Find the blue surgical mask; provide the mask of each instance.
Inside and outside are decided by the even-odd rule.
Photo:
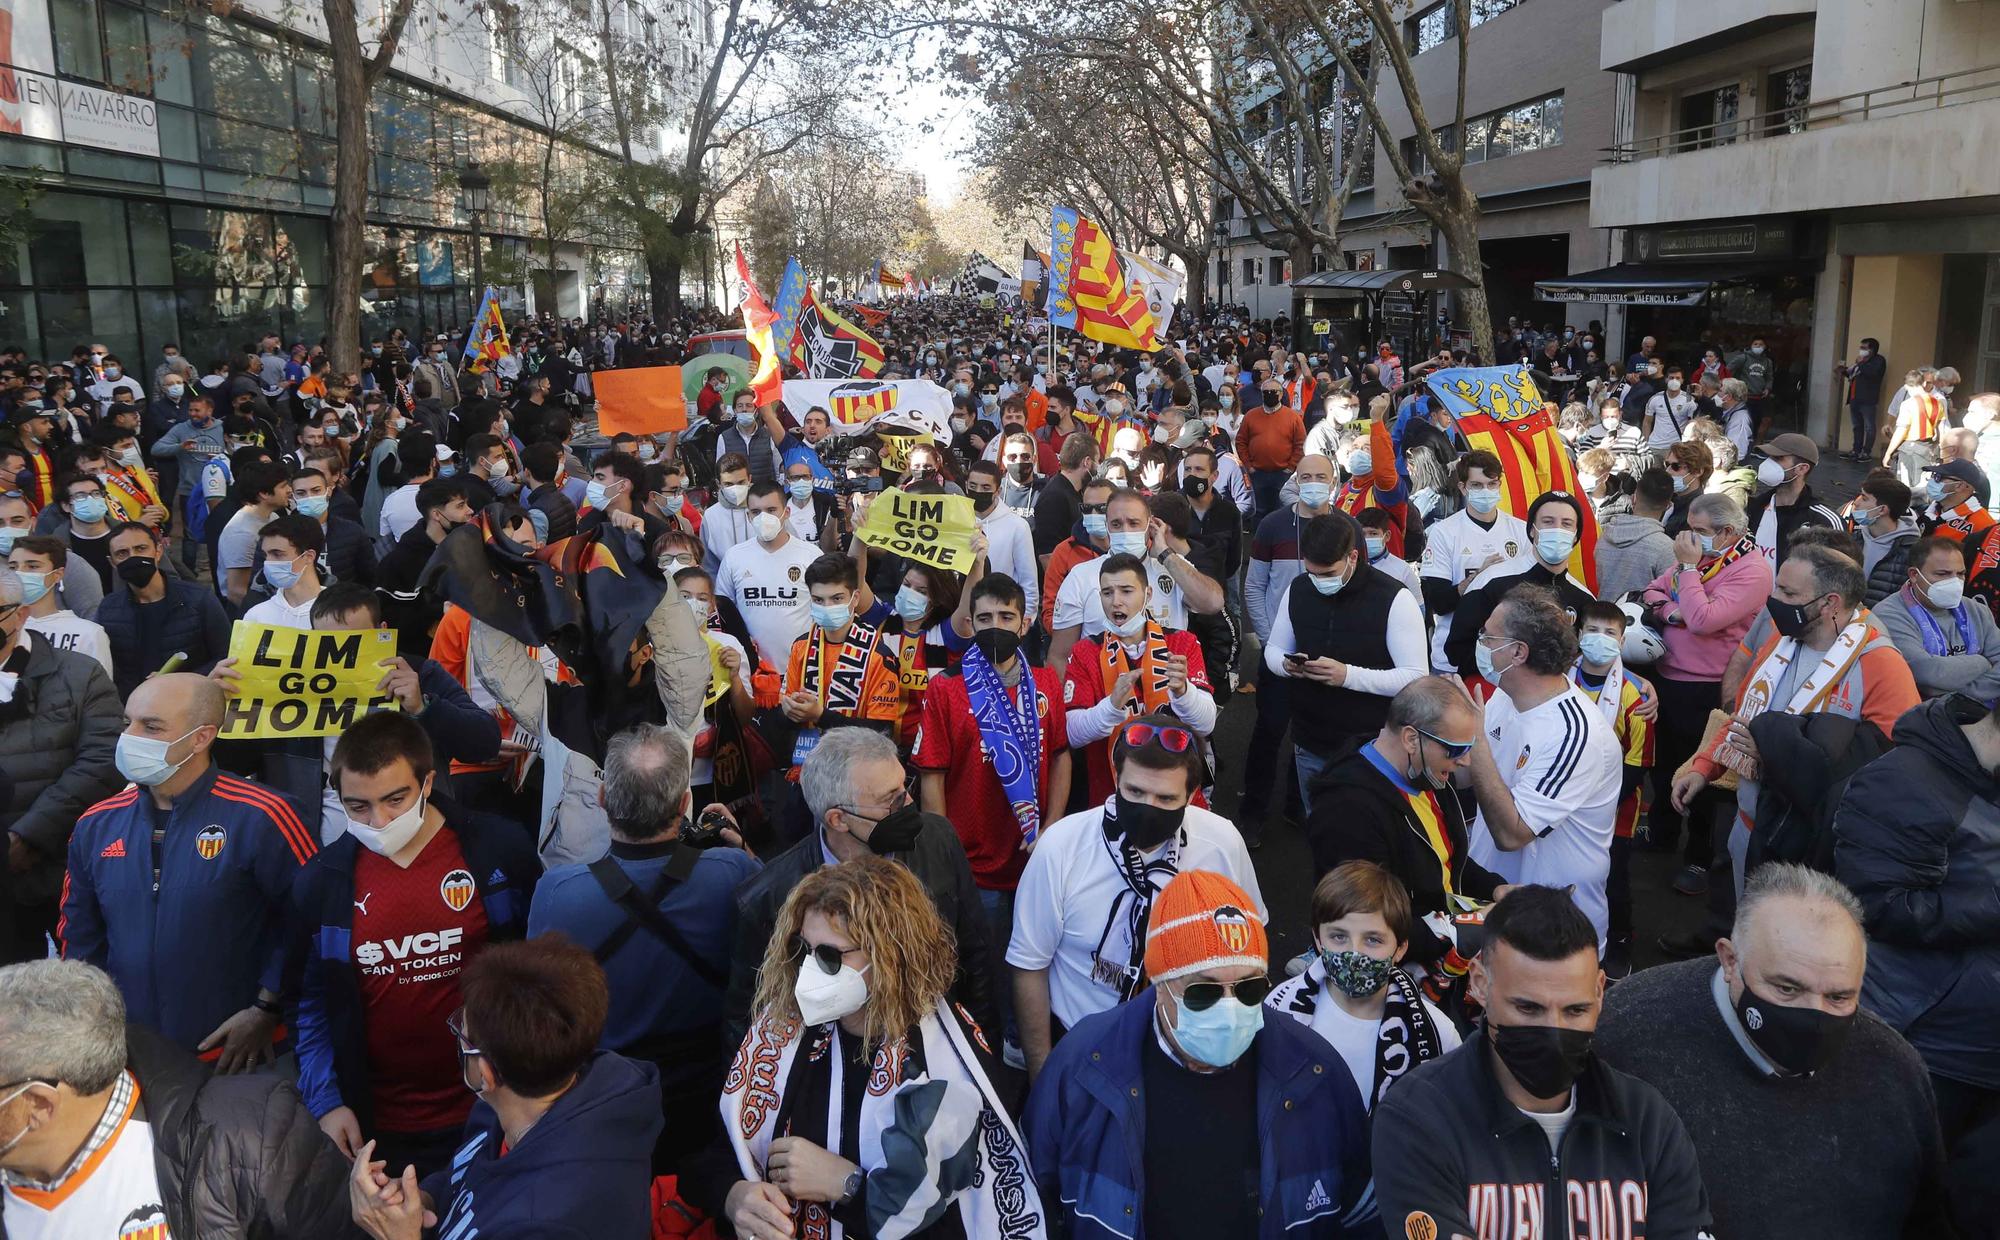
[[[1483,641],[1476,640],[1474,650],[1476,667],[1481,677],[1490,682],[1496,682],[1501,671],[1496,666],[1493,653]]]
[[[11,527],[0,527],[0,556],[10,553],[15,540],[19,537],[32,532]]]
[[[438,476],[442,478],[447,478],[455,476],[458,471],[457,465],[453,463],[442,463],[438,469]]]
[[[1568,559],[1576,544],[1577,536],[1573,531],[1557,529],[1544,529],[1536,532],[1535,545],[1538,558],[1545,564],[1560,564]]]
[[[1097,513],[1085,513],[1082,518],[1082,526],[1087,534],[1095,538],[1102,538],[1106,536],[1108,525],[1108,518],[1105,514]]]
[[[1500,494],[1498,488],[1479,488],[1466,490],[1465,495],[1467,507],[1474,513],[1481,516],[1490,514],[1498,508],[1500,501]]]
[[[273,560],[267,559],[263,566],[263,573],[268,583],[275,589],[281,591],[289,588],[298,582],[300,574],[295,565],[296,561]]]
[[[74,519],[85,524],[95,523],[104,519],[107,512],[107,501],[103,496],[89,495],[71,501],[71,513]]]
[[[1365,539],[1367,557],[1371,563],[1380,558],[1387,552],[1386,539],[1379,537],[1369,537]]]
[[[295,497],[294,506],[298,513],[317,519],[324,517],[329,509],[330,498],[324,495]]]
[[[1700,533],[1696,535],[1703,556],[1712,556],[1716,554],[1716,544],[1713,534]]]
[[[1142,557],[1147,554],[1147,541],[1144,531],[1120,531],[1109,534],[1109,548],[1111,554],[1125,554]]]
[[[1585,661],[1595,664],[1606,664],[1619,656],[1621,648],[1620,639],[1608,634],[1592,632],[1579,636],[1579,646]]]
[[[1338,576],[1327,577],[1311,573],[1306,575],[1315,589],[1323,596],[1330,596],[1338,593],[1345,583],[1346,578]]]
[[[1372,452],[1365,450],[1357,450],[1350,454],[1348,468],[1350,475],[1357,479],[1369,476],[1372,472]]]
[[[1671,475],[1672,487],[1675,494],[1681,494],[1685,492],[1689,484],[1689,476],[1683,473]]]
[[[927,615],[930,608],[930,600],[925,595],[906,584],[900,587],[895,598],[895,611],[907,623],[914,624],[919,622]]]
[[[814,603],[809,606],[812,623],[824,630],[830,631],[844,628],[852,621],[852,608],[850,604],[826,605]]]
[[[802,502],[811,498],[814,490],[814,484],[811,478],[790,480],[786,483],[787,490],[792,500]]]
[[[1945,488],[1937,478],[1933,477],[1926,481],[1925,486],[1927,498],[1933,503],[1941,503],[1945,495]]]
[[[49,592],[48,574],[41,572],[33,572],[21,571],[16,574],[22,585],[22,605],[31,606],[40,601]]]
[[[1180,997],[1175,998],[1177,1020],[1173,1033],[1174,1040],[1187,1056],[1211,1067],[1222,1068],[1232,1065],[1250,1048],[1263,1023],[1263,1006],[1242,1004],[1233,996],[1226,996],[1209,1007],[1198,1011],[1189,1009]]]
[[[605,484],[593,479],[587,483],[585,497],[587,505],[595,509],[603,509],[608,503],[607,489]]]
[[[115,748],[115,764],[122,775],[141,786],[155,786],[167,781],[192,757],[191,753],[179,762],[168,763],[167,755],[172,745],[192,734],[198,727],[172,740],[144,737],[122,732],[118,737]]]
[[[1324,506],[1329,502],[1332,492],[1331,485],[1323,482],[1302,482],[1298,487],[1300,502],[1309,508],[1316,509]]]

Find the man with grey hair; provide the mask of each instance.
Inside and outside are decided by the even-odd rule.
[[[211,1076],[200,1062],[141,1025],[129,1025],[118,987],[106,973],[83,963],[47,959],[0,968],[0,1079],[14,1084],[0,1086],[0,1235],[20,1238],[106,1236],[285,1236],[311,1239],[351,1236],[345,1205],[347,1166],[314,1126],[294,1087],[276,1075]]]
[[[758,971],[779,912],[792,888],[820,866],[837,864],[872,853],[887,856],[907,866],[924,885],[956,940],[959,970],[951,994],[985,1028],[997,1031],[989,937],[984,910],[962,845],[952,824],[944,817],[923,813],[907,791],[907,777],[893,741],[867,728],[846,727],[827,730],[801,766],[800,787],[813,824],[804,838],[767,861],[763,872],[747,883],[739,900],[735,949],[725,1006],[726,1034],[733,1047],[746,1031]]]
[[[720,1134],[715,1100],[721,1089],[727,1054],[721,1030],[741,889],[761,870],[732,828],[698,844],[688,839],[690,746],[685,736],[670,727],[642,724],[616,734],[607,742],[599,794],[610,828],[609,853],[594,862],[553,867],[539,883],[528,915],[529,936],[556,931],[592,951],[605,970],[611,1000],[602,1037],[603,1048],[652,1062],[660,1068],[665,1125],[655,1148],[654,1174],[678,1174],[682,1160]]]
[[[0,564],[0,835],[6,842],[5,864],[0,866],[0,963],[47,955],[48,933],[55,928],[66,853],[77,818],[91,803],[112,792],[120,782],[113,762],[121,710],[117,692],[103,667],[85,653],[57,649],[44,636],[26,628],[30,618],[20,577]]]
[[[1753,872],[1736,910],[1733,931],[1715,944],[1715,955],[1643,970],[1607,991],[1595,1039],[1603,1061],[1656,1087],[1684,1121],[1698,1156],[1718,1235],[1852,1237],[1948,1235],[1938,1120],[1923,1062],[1909,1044],[1859,1002],[1868,952],[1859,901],[1833,877],[1798,865],[1772,862]],[[1828,1176],[1833,1167],[1865,1169],[1865,1174]]]
[[[1747,385],[1739,379],[1730,378],[1722,380],[1718,387],[1716,419],[1734,448],[1739,459],[1748,456],[1754,430],[1747,402],[1749,397]]]

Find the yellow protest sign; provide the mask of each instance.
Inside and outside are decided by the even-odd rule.
[[[362,716],[377,709],[397,709],[394,698],[377,691],[388,663],[396,657],[396,636],[391,630],[305,630],[237,621],[233,627],[229,651],[239,678],[235,694],[227,704],[221,736],[227,739],[263,739],[338,735]]]
[[[723,645],[712,637],[704,634],[711,658],[711,679],[704,700],[704,706],[712,705],[721,699],[730,689],[732,678],[731,674],[722,661]]]
[[[918,445],[930,445],[935,442],[930,432],[890,432],[885,430],[880,433],[880,460],[884,470],[900,474],[906,471],[910,452]]]
[[[872,499],[858,536],[864,544],[953,572],[966,573],[974,562],[970,544],[977,527],[971,500],[965,496],[910,494],[891,487]]]

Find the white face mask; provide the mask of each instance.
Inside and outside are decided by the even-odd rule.
[[[750,522],[752,532],[759,542],[767,543],[775,540],[784,529],[780,516],[767,512],[761,512],[752,516]]]
[[[380,828],[369,827],[349,817],[348,828],[360,844],[380,856],[392,858],[411,842],[422,824],[428,799],[428,792],[420,796],[412,807]]]
[[[743,506],[747,498],[749,488],[748,484],[732,484],[721,487],[722,499],[726,506],[739,508]]]
[[[864,971],[843,963],[837,973],[829,975],[809,958],[800,963],[793,993],[805,1025],[816,1026],[839,1020],[859,1010],[867,1001],[868,989]]]

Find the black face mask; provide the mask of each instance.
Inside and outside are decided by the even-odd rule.
[[[1190,499],[1199,499],[1209,491],[1210,483],[1208,479],[1199,477],[1187,477],[1182,479],[1180,486],[1181,491]]]
[[[118,576],[129,585],[135,588],[143,588],[150,584],[159,571],[157,558],[133,556],[119,563],[115,568]]]
[[[1283,396],[1280,392],[1271,391],[1263,391],[1262,396],[1263,405],[1267,408],[1277,408]]]
[[[977,630],[972,640],[990,664],[1001,664],[1016,656],[1022,640],[1020,635],[1010,630],[995,628]]]
[[[993,492],[976,492],[970,494],[975,512],[982,515],[990,511],[996,502],[997,494]]]
[[[1782,636],[1795,639],[1801,636],[1814,620],[1806,612],[1826,596],[1822,595],[1803,603],[1789,603],[1772,596],[1767,602],[1767,610],[1772,619],[1774,626]]]
[[[921,830],[922,818],[920,809],[914,804],[907,804],[877,821],[867,841],[869,849],[879,855],[888,855],[907,851],[915,845]]]
[[[1485,1025],[1487,1036],[1500,1060],[1523,1088],[1535,1098],[1545,1099],[1561,1096],[1568,1091],[1589,1060],[1594,1031],[1539,1025],[1497,1025],[1487,1018]]]
[[[1025,484],[1031,481],[1034,475],[1035,466],[1033,462],[1022,461],[1007,466],[1009,474],[1017,484]]]
[[[1837,1016],[1815,1009],[1782,1006],[1759,996],[1745,983],[1742,995],[1734,1007],[1752,1043],[1786,1073],[1807,1076],[1825,1066],[1840,1052],[1853,1028],[1856,1015]]]
[[[1185,816],[1185,806],[1171,810],[1129,800],[1122,794],[1115,794],[1115,821],[1118,829],[1132,846],[1143,852],[1157,848],[1180,830]]]

